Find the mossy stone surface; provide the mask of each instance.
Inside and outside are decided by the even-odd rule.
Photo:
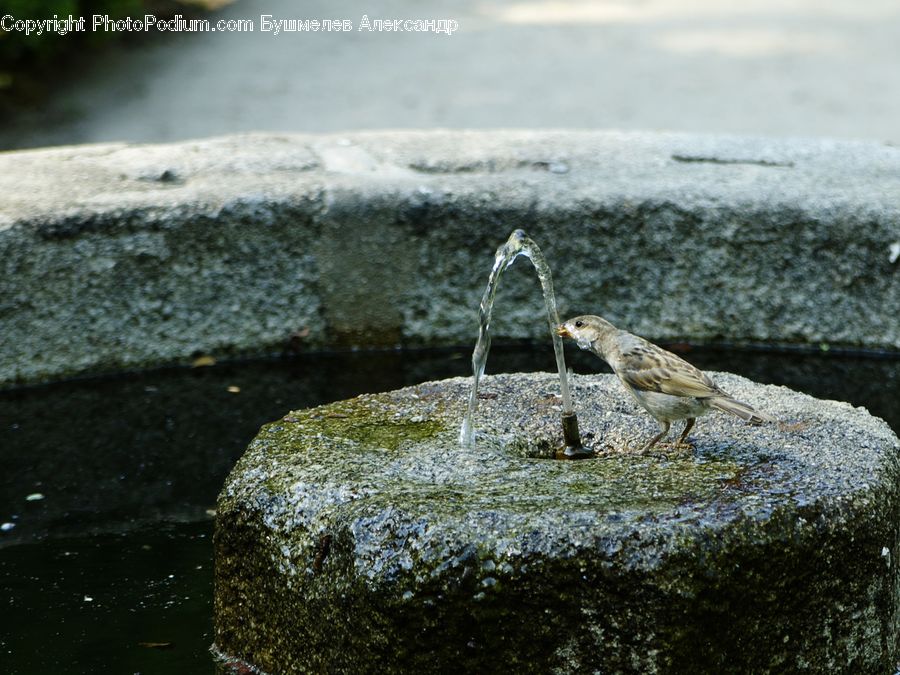
[[[692,435],[695,449],[643,455],[627,449],[655,432],[655,423],[626,396],[613,376],[574,377],[581,433],[600,451],[598,458],[576,462],[549,459],[561,441],[558,380],[551,374],[487,376],[476,420],[477,448],[467,451],[456,443],[470,381],[455,378],[294,412],[262,429],[230,476],[219,498],[216,532],[215,648],[224,659],[241,661],[269,673],[336,672],[794,672],[890,672],[897,660],[900,634],[900,442],[886,424],[861,409],[724,374],[715,375],[722,388],[779,418],[784,424],[753,428],[719,412],[700,419]]]

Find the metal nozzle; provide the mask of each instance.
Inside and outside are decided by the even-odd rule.
[[[594,456],[594,451],[583,445],[580,436],[579,428],[576,414],[574,413],[564,413],[562,416],[562,424],[565,447],[557,452],[557,459],[568,459],[572,460],[589,458]]]

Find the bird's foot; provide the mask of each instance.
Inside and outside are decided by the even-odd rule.
[[[644,455],[648,449],[647,444],[643,442],[638,438],[630,440],[623,440],[620,452],[622,453],[629,454]]]
[[[652,457],[652,458],[664,460],[668,458],[665,449],[666,445],[657,443],[650,445],[643,443],[634,453],[644,457]]]
[[[657,443],[647,446],[646,444],[636,451],[636,454],[662,460],[669,460],[671,455],[682,455],[690,452],[694,450],[694,445],[688,441],[679,441],[663,443]]]
[[[672,443],[661,443],[657,441],[646,443],[637,438],[630,441],[625,441],[620,452],[624,453],[664,460],[668,459],[668,451],[674,449],[680,450],[684,448]]]

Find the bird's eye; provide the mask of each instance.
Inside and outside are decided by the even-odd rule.
[[[575,326],[576,328],[580,328],[583,327],[584,323],[584,322],[579,320],[575,322]]]

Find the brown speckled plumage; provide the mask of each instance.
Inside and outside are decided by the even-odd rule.
[[[661,425],[662,431],[643,446],[642,451],[648,450],[668,433],[672,421],[683,419],[688,420],[676,446],[685,445],[686,438],[696,419],[713,408],[728,412],[754,424],[775,421],[772,417],[757,411],[747,404],[737,401],[716,385],[710,377],[680,357],[640,337],[617,328],[599,316],[585,315],[569,319],[558,327],[559,335],[574,339],[581,348],[592,352],[607,362],[625,387],[634,397]]]

